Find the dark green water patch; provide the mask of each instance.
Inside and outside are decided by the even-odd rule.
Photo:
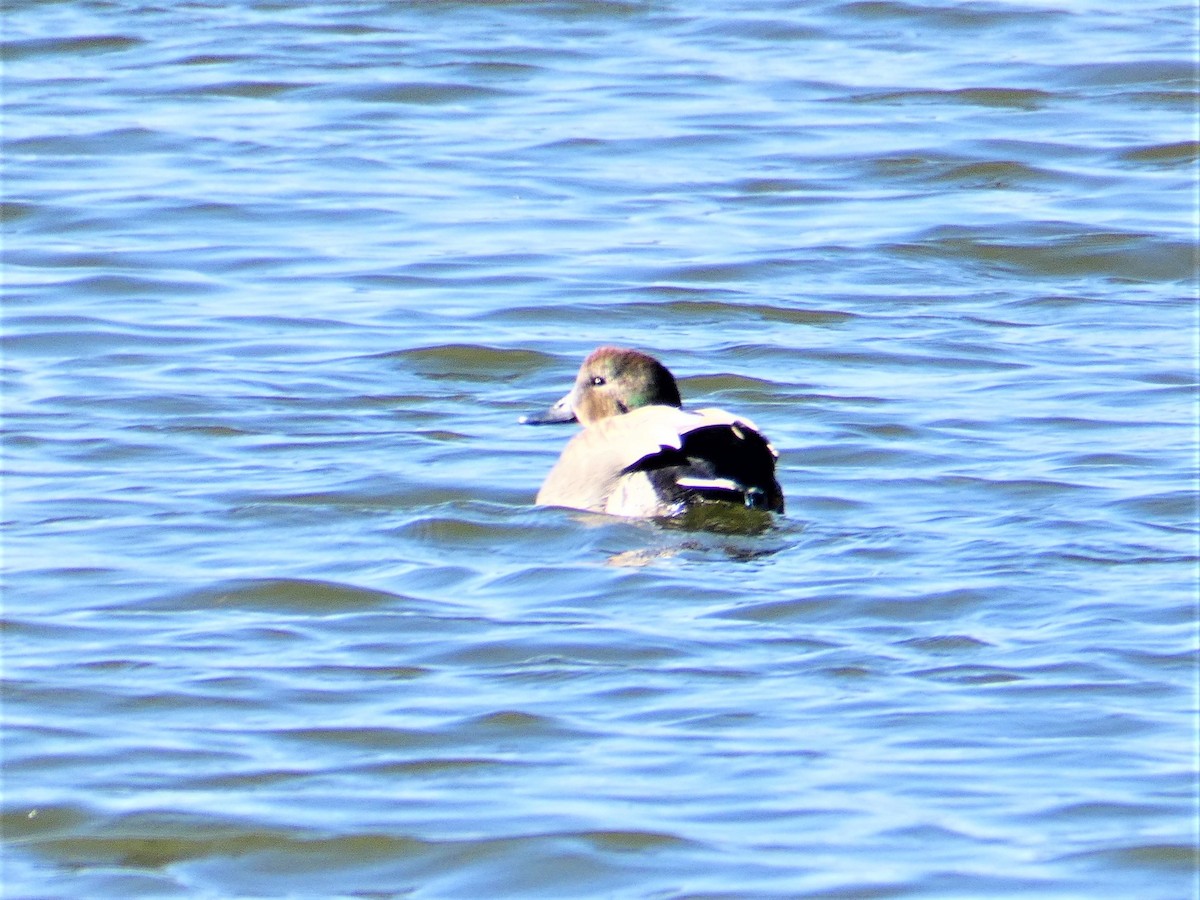
[[[1185,282],[1194,277],[1195,248],[1190,242],[1168,239],[1150,234],[1106,231],[1086,232],[1062,223],[1033,223],[1020,231],[1008,230],[1005,235],[949,226],[937,229],[918,241],[896,245],[897,254],[956,260],[1008,273],[1037,278],[1077,278],[1095,276],[1139,282]]]
[[[284,578],[233,579],[231,580],[142,601],[135,606],[139,609],[172,609],[183,610],[225,608],[236,610],[254,609],[332,615],[347,611],[406,605],[407,599],[397,594],[325,581]]]
[[[96,35],[9,40],[0,43],[0,59],[13,62],[44,56],[66,55],[70,56],[108,53],[126,51],[140,47],[144,43],[140,38],[124,35]]]

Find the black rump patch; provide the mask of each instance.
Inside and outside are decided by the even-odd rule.
[[[718,501],[781,513],[784,508],[782,491],[775,477],[775,457],[764,438],[749,428],[726,425],[714,425],[690,431],[684,436],[680,450],[666,449],[641,461],[628,471],[645,471],[660,496],[673,502]],[[714,481],[732,483],[727,486],[703,484]]]

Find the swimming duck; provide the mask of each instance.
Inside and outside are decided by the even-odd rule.
[[[536,496],[536,504],[587,510],[628,517],[675,516],[706,503],[722,503],[777,512],[784,511],[783,493],[775,477],[776,452],[750,420],[716,408],[683,410],[677,383],[667,368],[654,357],[636,350],[606,346],[593,351],[583,362],[571,391],[544,413],[521,417],[521,423],[534,424],[578,422],[585,427],[570,440]]]

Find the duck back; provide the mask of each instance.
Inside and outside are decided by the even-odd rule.
[[[780,513],[784,511],[783,494],[774,474],[776,456],[769,443],[756,430],[741,422],[703,426],[683,433],[679,449],[665,448],[635,465],[630,471],[645,473],[661,502],[674,508],[686,509],[698,503],[721,502]]]

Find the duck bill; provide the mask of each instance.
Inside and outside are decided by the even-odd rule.
[[[521,416],[518,421],[523,424],[537,425],[569,423],[577,421],[573,408],[574,404],[574,391],[565,396],[544,412]]]

